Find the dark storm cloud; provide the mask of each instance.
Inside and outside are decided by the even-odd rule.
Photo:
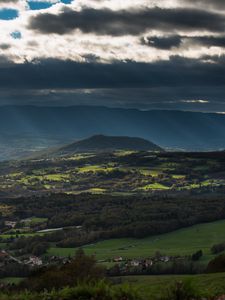
[[[167,36],[163,37],[163,36],[159,37],[155,36],[146,37],[141,39],[141,43],[144,45],[164,50],[169,50],[175,47],[179,47],[182,43],[187,41],[191,46],[196,45],[202,45],[207,47],[211,47],[213,46],[218,47],[225,48],[225,36],[217,36],[219,37],[213,36],[197,36],[193,37],[174,35],[172,36]]]
[[[203,61],[195,59],[190,59],[178,57],[173,57],[168,61],[161,61],[150,63],[140,63],[131,61],[123,62],[112,62],[111,64],[91,63],[81,63],[69,61],[64,61],[49,59],[43,60],[39,62],[20,64],[9,63],[0,68],[0,88],[93,88],[117,88],[175,86],[218,86],[225,85],[225,57],[219,57],[204,57]],[[215,61],[211,64],[209,61]]]
[[[3,3],[16,3],[20,1],[18,0],[0,0],[0,4]]]
[[[2,50],[6,50],[12,47],[11,46],[10,44],[0,44],[0,49]]]
[[[31,63],[17,64],[8,61],[3,55],[0,59],[0,104],[23,104],[46,105],[72,105],[76,104],[91,105],[102,105],[118,107],[124,107],[174,109],[183,109],[209,111],[225,111],[224,95],[225,93],[225,57],[221,57],[217,56],[213,57],[205,56],[201,60],[176,57],[171,57],[170,61],[162,61],[151,63],[138,63],[130,61],[124,62],[113,62],[110,64],[104,64],[93,62],[85,63],[81,63],[48,59]],[[202,103],[197,101],[200,100],[207,100]]]
[[[169,50],[173,48],[174,47],[178,47],[180,46],[182,42],[182,38],[180,36],[176,35],[172,36],[166,37],[151,37],[143,38],[142,37],[141,42],[143,45],[147,45],[156,48],[164,50]]]
[[[136,11],[132,10],[125,10],[115,11],[107,9],[98,10],[94,9],[85,8],[80,11],[75,11],[67,9],[57,15],[47,13],[38,15],[30,19],[29,28],[47,34],[53,33],[60,34],[66,34],[76,29],[80,29],[84,33],[93,33],[101,35],[106,35],[119,36],[129,34],[134,35],[138,35],[152,29],[159,29],[167,32],[173,30],[183,30],[187,31],[198,30],[206,30],[214,32],[223,32],[225,27],[225,16],[221,14],[213,12],[195,9],[182,8],[172,9],[168,9],[156,8],[140,10]]]
[[[210,47],[211,46],[215,46],[224,48],[225,46],[225,36],[216,37],[212,36],[204,36],[200,37],[196,37],[191,39],[192,42],[194,43],[198,43],[203,45],[206,46]]]

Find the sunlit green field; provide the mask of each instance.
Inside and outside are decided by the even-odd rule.
[[[121,151],[117,151],[110,153],[70,153],[72,155],[53,157],[48,160],[44,158],[12,163],[5,164],[0,176],[0,190],[14,195],[15,191],[19,195],[36,192],[62,192],[76,194],[81,192],[94,194],[99,193],[147,193],[151,192],[177,190],[211,189],[211,188],[225,185],[224,174],[221,175],[220,164],[219,160],[216,156],[203,159],[201,157],[195,158],[195,155],[187,154],[187,157],[183,157],[182,154],[177,155],[170,153],[167,157],[163,153],[151,152]]]
[[[156,251],[160,251],[162,254],[169,255],[189,255],[201,249],[204,255],[201,261],[205,262],[209,261],[213,256],[210,251],[212,245],[225,241],[225,220],[217,222],[202,224],[179,230],[166,234],[159,235],[143,239],[135,239],[129,238],[105,240],[97,243],[88,245],[83,247],[86,253],[90,255],[95,254],[98,260],[104,260],[111,259],[117,256],[121,256],[124,258],[129,258],[148,257],[154,255]],[[52,255],[66,256],[74,254],[75,250],[74,248],[59,248],[51,247],[48,253]]]
[[[166,190],[170,188],[162,184],[158,183],[152,183],[154,184],[150,184],[140,188],[140,190],[146,190],[144,191],[151,190]]]
[[[40,235],[44,235],[44,233],[40,233],[35,232],[31,233],[12,233],[0,234],[0,239],[1,237],[4,241],[4,239],[8,239],[18,237],[16,238],[21,237],[32,237],[37,235],[42,236]]]

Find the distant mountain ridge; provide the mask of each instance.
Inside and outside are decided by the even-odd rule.
[[[119,136],[94,135],[86,139],[81,140],[61,148],[54,153],[69,154],[80,152],[101,151],[127,150],[142,151],[163,151],[163,149],[155,144],[151,142],[144,139],[135,137]]]
[[[195,151],[221,150],[225,149],[225,115],[212,113],[188,112],[180,111],[158,110],[141,111],[136,109],[113,108],[90,106],[54,107],[20,106],[2,106],[0,109],[0,159],[10,158],[12,152],[14,153],[18,145],[25,146],[26,151],[51,147],[68,144],[76,140],[83,139],[93,135],[100,134],[112,136],[136,136],[148,140],[165,149],[171,148]],[[25,150],[21,149],[22,154]]]

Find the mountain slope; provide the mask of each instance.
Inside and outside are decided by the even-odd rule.
[[[144,139],[135,137],[119,136],[94,135],[92,137],[78,141],[67,146],[61,148],[55,153],[70,154],[78,152],[82,152],[97,151],[97,152],[115,150],[126,150],[149,151],[162,151],[163,149],[156,145],[151,142]]]
[[[225,149],[225,115],[219,114],[191,112],[154,110],[150,111],[142,111],[135,109],[127,109],[85,106],[63,107],[46,107],[24,106],[5,106],[0,108],[0,158],[4,158],[6,155],[10,156],[10,148],[15,153],[15,145],[14,141],[16,136],[19,145],[19,138],[22,146],[26,142],[25,151],[30,150],[41,149],[70,143],[75,140],[82,139],[92,135],[101,134],[113,136],[135,136],[149,140],[164,148],[172,148],[190,150],[216,150]]]

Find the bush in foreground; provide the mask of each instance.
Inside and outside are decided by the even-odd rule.
[[[161,300],[191,300],[195,299],[196,300],[201,298],[199,292],[195,286],[193,284],[191,280],[190,280],[183,281],[179,281],[177,282],[173,285],[166,291],[165,296],[162,297]]]
[[[103,268],[96,264],[96,261],[94,257],[85,255],[83,250],[79,249],[74,257],[71,262],[61,266],[50,266],[39,270],[33,274],[25,280],[18,286],[20,290],[27,290],[40,292],[46,290],[50,291],[54,289],[58,290],[64,287],[68,286],[72,287],[80,282],[85,283],[92,282],[96,282],[103,279],[105,274],[105,270]]]
[[[107,283],[103,281],[93,284],[89,283],[83,284],[79,284],[75,287],[71,288],[67,287],[59,291],[54,290],[50,292],[35,293],[29,292],[24,292],[20,294],[16,294],[0,295],[0,300],[143,300],[142,298],[136,290],[130,287],[126,286],[112,286]]]

